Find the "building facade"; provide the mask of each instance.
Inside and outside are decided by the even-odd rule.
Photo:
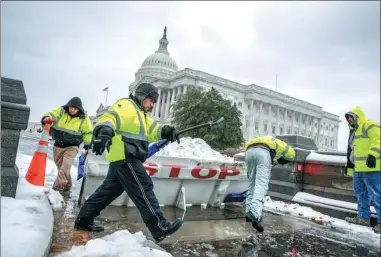
[[[27,130],[26,128],[25,132],[34,133],[38,133],[38,130],[42,130],[42,125],[40,121],[29,121],[28,123]]]
[[[179,70],[177,64],[168,51],[168,41],[165,27],[163,36],[160,40],[158,50],[144,60],[142,66],[135,74],[135,81],[130,84],[129,89],[133,93],[137,85],[143,82],[149,82],[157,86],[160,95],[151,115],[156,121],[163,123],[170,123],[171,105],[175,102],[179,95],[184,94],[190,87],[199,87],[207,90],[213,87],[221,93],[223,97],[236,103],[242,114],[241,118],[243,135],[246,140],[257,136],[285,134],[295,134],[313,138],[321,151],[337,151],[338,145],[339,116],[325,111],[321,107],[254,84],[245,85],[200,71],[187,68]]]

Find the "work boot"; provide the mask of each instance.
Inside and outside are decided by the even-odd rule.
[[[373,226],[373,231],[378,234],[380,234],[381,226],[381,225],[379,222],[374,228]]]
[[[346,221],[349,223],[365,226],[370,226],[369,220],[364,219],[358,216],[354,217],[346,217],[345,220]]]
[[[254,216],[251,212],[248,212],[246,215],[246,220],[247,222],[251,222],[254,229],[255,228],[258,232],[262,233],[264,230],[264,228],[262,224],[261,225],[262,218],[259,219]]]
[[[253,228],[255,228],[258,232],[262,233],[264,230],[264,228],[262,224],[261,225],[261,221],[256,218],[253,221],[252,219],[252,224]]]
[[[171,235],[175,233],[183,224],[183,220],[181,219],[176,219],[175,221],[171,222],[164,220],[161,221],[161,226],[166,230],[160,229],[162,228],[157,228],[157,231],[151,231],[151,233],[156,242],[157,243],[158,243],[164,240],[166,237]]]
[[[97,233],[98,232],[102,232],[104,231],[104,227],[99,225],[94,224],[94,221],[84,220],[86,219],[77,218],[75,222],[74,228],[80,230],[84,230],[89,232],[93,232]]]

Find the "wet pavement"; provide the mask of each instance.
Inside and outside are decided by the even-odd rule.
[[[345,257],[380,257],[380,247],[359,235],[351,235],[322,226],[312,222],[295,217],[265,213],[263,220],[265,231],[261,234],[256,233],[250,223],[245,222],[243,208],[238,205],[227,205],[223,208],[211,208],[203,209],[199,206],[189,207],[185,213],[181,209],[170,207],[162,207],[164,214],[168,219],[172,219],[184,217],[185,224],[176,234],[166,239],[158,246],[151,242],[152,247],[163,248],[176,257],[189,256],[233,256],[240,257],[253,256],[264,257],[277,256],[308,257],[312,256]],[[141,230],[150,239],[150,234],[146,228],[136,208],[126,207],[108,206],[96,220],[105,227],[105,232],[94,234],[90,234],[91,238],[98,238],[122,229],[126,229],[133,233]],[[53,235],[53,246],[60,251],[68,250],[74,245],[81,244],[73,241],[73,224],[79,209],[77,202],[81,180],[75,184],[65,207],[63,211],[54,212],[55,221]],[[35,139],[21,137],[19,150],[26,154],[33,154],[36,144]],[[50,257],[56,256],[55,252],[51,253]]]
[[[260,257],[283,256],[350,257],[380,257],[380,248],[375,246],[370,242],[366,243],[366,238],[361,239],[325,227],[309,221],[284,215],[276,215],[265,212],[263,221],[265,228],[264,234],[256,233],[250,223],[245,222],[241,206],[227,206],[223,208],[211,208],[203,209],[195,206],[189,208],[185,213],[183,226],[176,234],[163,241],[159,246],[169,252],[174,256],[233,256],[242,257],[256,256]],[[98,223],[106,227],[103,233],[91,234],[92,238],[98,238],[122,229],[126,229],[133,233],[142,230],[148,239],[152,239],[141,218],[136,208],[132,207],[126,207],[108,206],[97,219]],[[73,226],[75,217],[79,209],[74,195],[63,212],[55,212],[55,220],[53,244],[67,247],[67,249],[76,244],[72,242]],[[163,212],[168,219],[182,218],[184,212],[178,208],[168,207],[162,207]]]

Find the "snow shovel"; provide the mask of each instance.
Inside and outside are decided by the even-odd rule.
[[[86,150],[86,152],[81,154],[79,158],[78,169],[77,177],[77,181],[83,177],[84,175],[84,167],[86,159],[88,154],[88,150]]]
[[[201,128],[210,126],[211,127],[212,127],[221,123],[226,119],[223,117],[219,117],[221,118],[198,125],[182,130],[177,133],[177,137],[178,136],[189,131],[194,130]],[[168,140],[161,140],[157,142],[152,144],[149,148],[148,150],[147,159],[154,155],[156,153],[167,145],[168,145],[170,141]]]
[[[77,181],[81,178],[83,178],[82,181],[79,196],[78,201],[78,205],[81,205],[81,198],[83,194],[84,187],[86,179],[86,175],[84,171],[84,168],[85,164],[89,151],[92,148],[93,140],[90,144],[89,148],[85,153],[80,156],[79,161],[78,168]],[[82,160],[81,158],[82,156]]]

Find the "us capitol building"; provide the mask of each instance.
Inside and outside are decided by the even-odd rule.
[[[143,82],[149,82],[157,86],[160,94],[158,101],[151,114],[152,118],[161,123],[170,123],[170,106],[175,102],[179,95],[184,94],[190,87],[200,87],[208,91],[213,87],[217,90],[226,98],[237,104],[241,112],[242,129],[245,140],[258,136],[284,134],[296,134],[313,138],[321,151],[337,151],[338,145],[338,130],[340,121],[339,116],[325,111],[321,107],[263,87],[254,84],[246,85],[200,71],[187,68],[179,70],[178,65],[168,52],[168,41],[165,27],[163,36],[160,40],[158,50],[145,59],[141,67],[135,74],[135,81],[129,85],[130,92],[134,92],[137,85]]]

